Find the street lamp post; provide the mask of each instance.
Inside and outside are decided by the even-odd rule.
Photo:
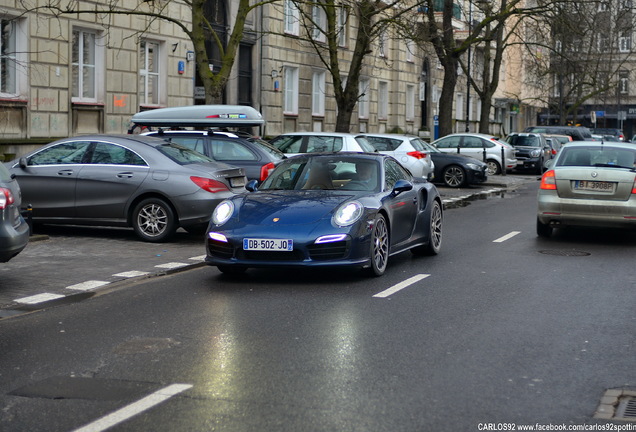
[[[469,43],[467,54],[468,54],[467,71],[467,78],[466,117],[466,122],[465,131],[466,133],[470,132],[470,123],[469,125],[470,117],[470,93],[471,61],[471,51],[472,43]],[[472,2],[473,1],[469,0],[468,21],[468,34],[467,38],[471,36],[472,18]]]

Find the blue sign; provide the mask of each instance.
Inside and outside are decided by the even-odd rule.
[[[434,131],[434,139],[438,139],[439,137],[439,117],[438,115],[434,115],[433,119]]]
[[[605,111],[596,111],[596,116],[597,118],[601,117],[605,117]]]

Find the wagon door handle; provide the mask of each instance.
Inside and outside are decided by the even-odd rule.
[[[119,178],[131,178],[133,177],[133,173],[131,172],[121,172],[123,173],[118,173],[117,176]]]
[[[59,171],[58,172],[57,174],[63,176],[71,176],[73,174],[73,170],[71,169],[68,169]]]

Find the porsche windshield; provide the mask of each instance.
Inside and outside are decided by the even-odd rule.
[[[258,189],[262,191],[269,190],[362,190],[371,191],[376,190],[379,184],[379,165],[375,160],[351,158],[300,158],[280,164],[270,175]]]

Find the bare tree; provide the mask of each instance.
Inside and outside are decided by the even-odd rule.
[[[502,0],[498,2],[469,0],[469,8],[474,8],[475,14],[464,12],[468,22],[467,35],[460,40],[456,34],[453,25],[453,19],[457,12],[455,3],[445,0],[441,11],[435,9],[436,0],[425,0],[427,40],[432,44],[439,60],[444,69],[444,77],[439,104],[439,131],[441,136],[452,133],[453,106],[455,89],[458,79],[458,71],[460,67],[464,70],[471,85],[476,91],[482,103],[480,123],[480,131],[488,132],[490,110],[492,106],[492,97],[497,89],[502,56],[505,46],[505,32],[506,24],[510,17],[520,13],[518,6],[522,0]],[[468,59],[463,58],[470,48],[480,47],[483,54],[483,67],[479,74],[481,82],[477,82],[469,72]],[[441,12],[441,20],[436,16],[436,12]]]
[[[558,124],[572,123],[576,124],[582,121],[582,110],[584,106],[621,104],[621,95],[626,99],[628,77],[632,52],[632,33],[634,26],[634,15],[625,2],[569,1],[554,2],[536,23],[541,32],[547,26],[549,30],[548,36],[542,43],[543,52],[549,53],[548,59],[534,55],[527,57],[534,61],[528,66],[534,68],[538,76],[543,76],[543,81],[547,83],[544,102],[549,108],[549,114],[557,119]],[[528,44],[528,52],[538,52]]]
[[[397,0],[386,2],[375,0],[346,0],[342,1],[328,0],[304,1],[298,0],[296,4],[301,12],[301,24],[305,31],[300,41],[312,49],[331,76],[338,110],[335,130],[339,132],[349,132],[352,114],[358,101],[362,96],[359,86],[361,73],[368,55],[372,53],[373,44],[389,30],[403,25],[402,21],[417,8],[417,3],[405,5],[403,1]],[[355,44],[349,60],[345,64],[341,58],[341,46],[339,39],[344,28],[344,20],[350,20],[355,19]]]
[[[92,15],[106,28],[110,27],[110,21],[114,15],[129,15],[147,19],[146,29],[159,20],[177,25],[191,41],[194,49],[197,72],[205,90],[206,103],[218,102],[222,95],[231,73],[245,28],[246,20],[250,13],[264,4],[274,2],[279,0],[268,0],[253,2],[249,0],[238,0],[238,10],[231,28],[231,33],[225,41],[215,29],[215,23],[208,18],[213,17],[215,0],[190,0],[140,1],[132,7],[128,6],[133,2],[122,0],[108,0],[103,3],[76,1],[63,2],[59,0],[45,0],[34,5],[28,0],[19,0],[26,12],[33,11],[47,11],[58,17],[65,16]],[[191,10],[192,16],[191,23],[183,22],[180,17],[170,15],[171,7],[176,4],[185,5]],[[211,64],[210,53],[206,46],[206,41],[212,41],[220,57],[220,67],[212,71],[209,66]]]

